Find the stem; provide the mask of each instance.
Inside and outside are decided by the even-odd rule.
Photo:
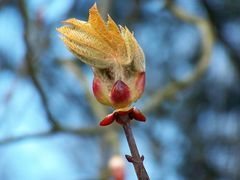
[[[134,138],[130,124],[130,121],[127,121],[127,122],[123,124],[123,128],[126,136],[131,153],[132,157],[126,155],[127,160],[130,162],[132,162],[135,169],[135,171],[139,180],[148,180],[150,179],[144,166],[143,161],[143,155],[142,158],[140,157],[138,149]]]

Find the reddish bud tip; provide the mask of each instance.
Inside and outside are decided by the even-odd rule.
[[[133,110],[131,114],[132,118],[134,118],[136,120],[140,121],[145,122],[146,120],[145,116],[137,109],[135,108],[133,108]]]
[[[100,122],[100,126],[105,126],[109,125],[113,123],[115,119],[115,113],[113,113],[108,115]]]
[[[113,103],[116,107],[123,107],[129,104],[130,96],[130,91],[129,87],[123,82],[124,81],[118,80],[114,85],[111,91],[111,99]]]

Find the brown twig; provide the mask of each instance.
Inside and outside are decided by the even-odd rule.
[[[136,143],[134,138],[130,124],[131,120],[128,115],[127,115],[119,117],[123,123],[124,121],[123,126],[122,124],[125,134],[130,149],[131,155],[132,156],[126,155],[126,159],[133,164],[136,174],[139,180],[148,180],[150,179],[146,170],[143,163],[144,157],[145,156],[140,156]]]
[[[127,160],[132,163],[133,163],[135,170],[136,173],[139,180],[148,180],[149,178],[149,177],[143,163],[144,157],[145,156],[140,156],[136,143],[134,138],[130,124],[130,122],[126,122],[128,123],[123,124],[123,128],[125,133],[131,153],[131,156],[126,155]]]

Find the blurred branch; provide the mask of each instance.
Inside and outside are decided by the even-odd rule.
[[[219,21],[214,14],[213,10],[206,0],[202,0],[201,2],[202,4],[205,8],[208,14],[209,20],[214,28],[214,32],[219,41],[223,44],[229,53],[229,54],[234,65],[238,70],[238,73],[240,73],[240,54],[229,41],[228,42],[224,36],[221,31],[222,29],[221,25]]]
[[[26,7],[25,1],[23,0],[19,0],[19,10],[21,15],[22,15],[24,27],[25,27],[24,35],[24,39],[27,51],[25,57],[27,68],[31,79],[35,87],[39,94],[48,118],[48,122],[49,122],[53,129],[59,129],[59,124],[58,124],[56,119],[53,116],[51,112],[48,104],[48,100],[46,94],[45,96],[44,90],[39,81],[37,78],[36,71],[34,64],[34,56],[33,49],[32,49],[29,37],[30,33],[30,22],[28,14]]]
[[[19,142],[26,140],[32,139],[35,138],[40,138],[47,137],[52,135],[61,134],[67,133],[66,134],[78,135],[87,136],[98,135],[105,132],[102,130],[104,129],[97,127],[94,128],[90,128],[74,129],[67,129],[63,128],[49,131],[45,132],[36,133],[32,134],[23,135],[23,136],[7,138],[2,140],[0,140],[0,146],[3,145]]]
[[[17,3],[19,3],[19,10],[22,16],[25,29],[24,34],[24,39],[27,51],[25,56],[26,64],[28,71],[30,77],[35,87],[39,94],[41,99],[48,118],[48,122],[50,123],[51,127],[50,131],[31,134],[27,134],[22,136],[16,137],[7,138],[0,141],[0,145],[3,145],[17,142],[29,139],[35,138],[39,138],[53,135],[61,133],[64,133],[76,135],[98,135],[102,133],[106,133],[110,131],[108,130],[97,127],[93,128],[71,129],[67,129],[61,126],[56,122],[58,122],[53,116],[51,112],[48,104],[48,100],[43,88],[40,83],[37,77],[36,71],[35,64],[34,52],[31,45],[29,37],[30,31],[30,22],[27,11],[25,1],[21,0]],[[89,99],[94,110],[94,114],[99,118],[103,117],[107,114],[107,110],[102,107],[98,106],[96,101],[91,94],[87,83],[87,79],[82,72],[81,69],[77,69],[77,67],[73,65],[69,66],[76,72],[80,78],[85,90],[86,95]]]
[[[119,152],[118,128],[116,126],[112,126],[108,128],[104,128],[96,127],[92,128],[72,129],[67,129],[59,125],[57,120],[53,116],[50,110],[47,97],[42,86],[41,85],[37,77],[36,65],[35,64],[36,57],[33,49],[31,45],[29,34],[31,33],[30,28],[30,23],[29,16],[27,11],[25,1],[21,0],[17,3],[19,3],[19,10],[23,19],[23,24],[25,28],[24,35],[24,39],[27,51],[25,57],[25,61],[28,72],[33,84],[38,92],[42,101],[43,105],[47,115],[49,124],[51,125],[51,130],[44,132],[39,132],[32,134],[27,134],[17,137],[12,137],[0,140],[0,146],[9,144],[16,143],[37,138],[43,138],[59,134],[70,134],[80,136],[89,136],[102,135],[103,138],[113,150],[114,154]],[[86,96],[88,99],[93,112],[97,119],[102,119],[107,113],[107,109],[103,106],[98,103],[93,96],[89,87],[87,78],[82,71],[82,69],[75,64],[71,62],[66,62],[68,63],[63,64],[69,69],[75,73],[78,77],[80,81],[83,86]]]
[[[193,73],[184,80],[171,82],[162,89],[161,89],[157,91],[150,97],[148,101],[145,105],[143,110],[145,113],[154,110],[155,107],[160,105],[164,100],[173,98],[179,91],[184,89],[190,86],[194,83],[199,79],[201,78],[201,77],[207,69],[209,64],[210,59],[213,45],[214,41],[214,37],[212,29],[210,24],[208,20],[188,14],[182,9],[175,5],[172,1],[168,0],[166,3],[168,9],[179,19],[187,23],[189,23],[195,25],[199,30],[202,36],[202,52],[197,65],[194,70]]]

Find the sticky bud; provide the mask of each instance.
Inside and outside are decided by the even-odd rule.
[[[128,107],[140,98],[144,91],[145,81],[145,58],[144,53],[131,31],[126,27],[118,26],[109,15],[107,22],[104,22],[99,12],[96,4],[95,3],[89,11],[89,16],[88,21],[84,21],[73,18],[63,21],[64,25],[56,29],[61,34],[61,38],[66,46],[78,59],[92,67],[94,75],[94,79],[92,88],[95,96],[98,101],[103,104],[118,109]]]

